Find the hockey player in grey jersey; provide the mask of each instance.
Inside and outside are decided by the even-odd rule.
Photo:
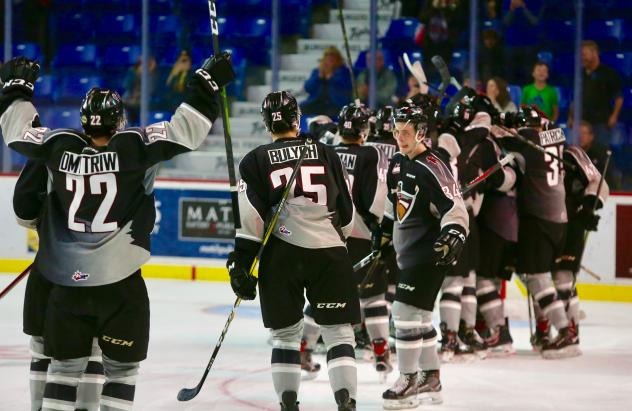
[[[567,222],[566,195],[564,183],[565,170],[563,163],[559,160],[563,155],[565,140],[564,132],[560,128],[547,129],[548,123],[536,107],[524,106],[515,114],[505,114],[503,121],[506,126],[517,128],[522,139],[515,138],[508,134],[499,140],[504,149],[514,153],[522,176],[519,180],[518,191],[518,203],[519,223],[517,253],[517,273],[526,274],[528,288],[535,301],[535,305],[541,309],[535,314],[547,319],[558,331],[557,337],[540,348],[543,358],[559,358],[575,356],[581,354],[577,342],[577,329],[573,320],[568,317],[563,303],[559,298],[552,280],[552,272],[555,267],[555,261],[562,254],[565,239]],[[530,140],[532,144],[543,148],[544,153],[522,140]]]
[[[298,411],[297,396],[301,373],[300,346],[303,333],[303,309],[306,295],[312,307],[314,320],[320,326],[324,342],[328,348],[327,357],[330,383],[339,411],[354,411],[357,383],[352,324],[360,322],[359,300],[351,262],[345,247],[346,239],[354,228],[354,206],[349,192],[347,175],[336,152],[331,147],[299,136],[300,110],[294,97],[287,91],[270,93],[263,101],[261,112],[267,130],[271,133],[273,142],[256,148],[245,156],[239,166],[241,177],[239,195],[242,227],[236,233],[234,252],[229,255],[228,263],[231,285],[237,296],[249,301],[255,298],[258,284],[264,325],[271,330],[273,347],[271,360],[273,383],[283,410]],[[302,149],[306,145],[306,154],[284,208],[261,257],[258,280],[248,273],[262,239],[266,223],[279,201]]]
[[[447,270],[456,262],[468,233],[468,215],[460,193],[460,188],[447,166],[423,143],[429,119],[422,109],[414,107],[406,107],[396,111],[394,135],[398,143],[399,150],[390,163],[387,183],[389,191],[384,218],[383,227],[386,232],[392,230],[394,243],[400,275],[392,310],[396,331],[396,345],[400,375],[394,385],[383,393],[384,409],[416,408],[419,402],[441,402],[440,363],[436,349],[437,333],[432,324],[432,313],[434,304]]]
[[[53,358],[49,367],[42,411],[74,409],[77,386],[89,360],[93,338],[97,336],[103,355],[103,364],[106,376],[99,409],[106,411],[131,408],[134,399],[135,383],[140,361],[146,357],[149,337],[149,301],[139,267],[149,259],[149,239],[155,217],[153,185],[159,163],[181,153],[196,149],[205,139],[218,112],[217,91],[234,77],[229,57],[222,55],[208,60],[192,75],[184,102],[176,111],[171,120],[140,128],[126,129],[123,102],[116,91],[95,88],[87,93],[80,111],[84,132],[68,129],[51,130],[36,123],[38,115],[31,101],[39,68],[36,63],[23,58],[12,59],[3,66],[0,75],[4,84],[0,101],[0,126],[4,140],[11,148],[30,158],[45,163],[49,181],[44,210],[39,222],[40,248],[33,266],[53,284],[48,303],[44,328],[44,352]]]

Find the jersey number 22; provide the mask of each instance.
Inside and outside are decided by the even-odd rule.
[[[103,194],[102,185],[105,185],[105,194],[90,225],[90,232],[97,233],[112,232],[119,228],[117,221],[111,222],[105,222],[106,219],[111,209],[117,194],[117,184],[115,175],[111,173],[105,174],[96,174],[88,177],[66,174],[66,189],[74,193],[68,212],[68,229],[79,232],[86,232],[86,223],[75,221],[76,214],[80,207],[85,194],[85,181],[88,180],[88,187],[91,195],[99,195]]]

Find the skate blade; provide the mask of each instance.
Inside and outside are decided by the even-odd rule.
[[[479,357],[474,353],[468,353],[464,354],[459,354],[455,355],[452,361],[452,363],[470,363],[475,362],[479,360]]]
[[[418,398],[420,402],[421,405],[432,405],[439,404],[443,403],[442,395],[441,392],[427,392],[422,394],[418,394]]]
[[[515,354],[516,353],[515,349],[512,344],[506,344],[495,347],[491,348],[491,349],[489,353],[489,357],[494,358],[500,358],[510,356]]]
[[[564,348],[560,350],[552,350],[542,351],[541,354],[544,359],[560,359],[576,357],[582,355],[582,353],[578,346],[574,345],[570,346]]]
[[[383,409],[388,410],[393,410],[412,409],[417,408],[420,404],[419,400],[416,396],[412,396],[407,398],[398,400],[384,400]]]

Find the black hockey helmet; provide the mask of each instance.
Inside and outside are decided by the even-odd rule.
[[[405,106],[397,109],[393,116],[393,123],[410,123],[414,125],[416,131],[427,129],[429,121],[429,116],[424,111],[421,107],[411,106]]]
[[[289,91],[279,91],[269,93],[263,101],[261,108],[261,114],[265,125],[268,132],[276,134],[285,133],[293,129],[300,130],[300,120],[301,112],[296,99]]]
[[[547,117],[536,105],[521,105],[517,112],[510,112],[501,114],[501,121],[504,126],[512,128],[523,128],[521,127],[540,128],[543,124],[544,119],[546,123]]]
[[[392,134],[393,130],[393,117],[395,110],[392,106],[387,105],[378,110],[376,115],[375,128],[375,134],[382,138],[389,138],[394,136]]]
[[[358,138],[365,135],[367,133],[369,126],[369,119],[371,116],[370,110],[363,104],[350,103],[352,104],[344,106],[340,112],[338,124],[338,130],[341,137],[350,138]]]
[[[80,111],[80,118],[83,129],[88,136],[102,136],[111,135],[125,127],[126,121],[124,106],[122,98],[116,91],[104,88],[94,87],[88,91],[83,101]]]

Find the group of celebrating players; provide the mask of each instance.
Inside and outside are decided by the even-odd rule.
[[[301,113],[296,100],[288,91],[272,92],[263,100],[261,114],[272,141],[249,152],[240,163],[239,203],[241,227],[236,230],[235,247],[227,262],[232,288],[240,299],[255,300],[258,290],[264,325],[271,330],[273,382],[282,410],[299,410],[298,393],[302,375],[314,376],[320,368],[311,355],[321,335],[325,347],[330,384],[339,411],[355,410],[357,397],[356,344],[367,349],[382,380],[392,371],[395,352],[400,376],[382,395],[385,409],[412,409],[423,403],[441,403],[440,362],[470,360],[514,352],[500,289],[502,281],[520,273],[533,302],[537,324],[531,343],[547,359],[579,355],[579,309],[575,284],[584,244],[584,232],[597,229],[599,210],[608,195],[608,186],[583,150],[566,143],[563,131],[549,122],[536,107],[524,106],[515,114],[498,114],[488,98],[464,87],[450,101],[442,114],[438,98],[419,93],[396,108],[387,106],[374,113],[358,102],[343,107],[337,124],[322,115],[312,120],[307,134],[300,133]],[[235,77],[227,54],[208,59],[189,81],[186,99],[170,120],[141,128],[125,128],[124,105],[115,90],[90,89],[81,107],[82,130],[51,130],[40,124],[32,98],[39,65],[22,57],[11,60],[1,69],[0,128],[8,146],[29,158],[14,192],[14,207],[19,224],[39,230],[40,246],[26,289],[23,330],[31,336],[31,410],[131,410],[139,362],[146,357],[149,335],[149,301],[139,267],[149,258],[149,238],[155,219],[153,186],[159,162],[201,146],[219,112],[217,91]],[[272,215],[279,210],[279,217],[262,251],[256,277],[251,271]],[[435,302],[440,293],[440,337],[431,320]],[[287,184],[291,184],[286,203],[281,201]],[[550,323],[558,332],[553,338]]]

